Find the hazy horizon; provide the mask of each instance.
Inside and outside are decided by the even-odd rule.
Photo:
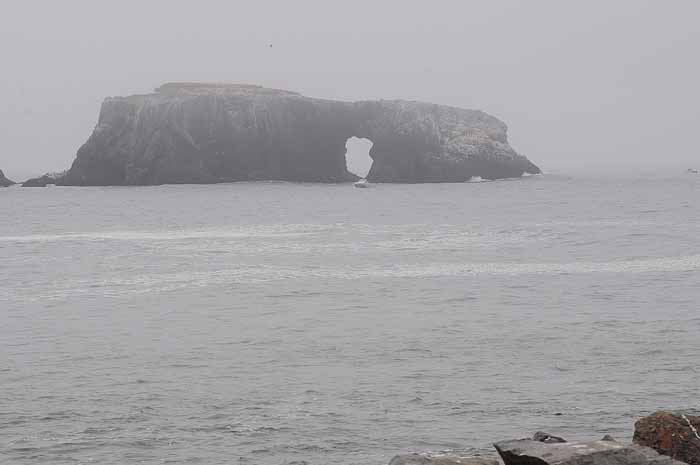
[[[79,146],[88,138],[97,120],[100,105],[104,97],[148,92],[166,81],[214,81],[251,83],[292,90],[313,97],[347,100],[403,98],[484,110],[508,123],[510,144],[548,172],[662,169],[669,172],[698,164],[693,130],[700,122],[700,110],[693,104],[700,67],[692,58],[700,44],[700,32],[696,25],[700,4],[682,0],[669,5],[647,0],[635,1],[568,3],[551,1],[441,2],[437,5],[358,1],[351,4],[323,1],[236,3],[216,1],[198,3],[154,1],[144,4],[132,0],[107,5],[78,0],[58,3],[10,2],[1,21],[0,48],[6,65],[0,78],[2,138],[0,169],[16,181],[32,175],[69,168]]]

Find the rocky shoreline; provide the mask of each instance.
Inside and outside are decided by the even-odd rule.
[[[531,438],[500,441],[493,444],[498,456],[491,457],[468,455],[451,452],[398,455],[390,461],[389,465],[583,465],[700,465],[700,417],[678,412],[658,412],[636,422],[633,444],[624,444],[607,435],[600,440],[585,442],[570,442],[563,438],[539,431]]]
[[[539,168],[509,145],[505,123],[483,112],[421,102],[398,100],[346,102],[309,98],[296,93],[250,85],[182,83],[169,83],[159,87],[153,94],[106,98],[102,105],[97,126],[88,140],[79,150],[70,170],[58,176],[44,176],[26,181],[23,186],[36,187],[50,184],[84,186],[123,185],[150,185],[184,183],[214,183],[265,180],[338,183],[355,181],[360,178],[347,170],[345,142],[352,137],[366,138],[374,143],[369,155],[373,161],[367,179],[372,182],[407,183],[463,182],[475,177],[486,179],[513,178],[541,172]]]

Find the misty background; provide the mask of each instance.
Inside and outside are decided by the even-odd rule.
[[[699,163],[695,130],[700,122],[697,96],[700,2],[683,0],[670,1],[632,0],[575,2],[550,0],[450,1],[421,2],[361,0],[339,2],[326,0],[266,1],[209,1],[191,2],[167,0],[104,2],[69,0],[61,1],[5,1],[0,23],[0,101],[0,167],[12,180],[69,168],[79,146],[88,138],[97,120],[100,104],[104,97],[148,92],[166,81],[217,81],[251,83],[296,91],[312,97],[346,100],[393,98],[420,100],[487,111],[507,122],[512,146],[548,172],[627,170],[681,170]]]

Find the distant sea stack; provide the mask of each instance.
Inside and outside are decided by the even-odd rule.
[[[507,125],[484,112],[419,102],[392,100],[344,102],[311,98],[292,92],[250,85],[170,83],[159,87],[153,94],[107,98],[102,105],[97,126],[87,142],[80,148],[70,169],[55,180],[58,185],[152,185],[174,183],[211,183],[264,180],[337,183],[358,180],[357,176],[349,172],[346,165],[346,141],[351,137],[367,138],[374,144],[370,152],[373,163],[367,178],[371,182],[421,183],[426,182],[464,182],[475,176],[489,179],[510,178],[540,173],[540,169],[509,146],[507,139]]]
[[[0,187],[7,187],[11,186],[15,184],[16,183],[12,181],[5,176],[2,170],[0,170]]]

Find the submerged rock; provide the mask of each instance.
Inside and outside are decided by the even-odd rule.
[[[5,176],[2,170],[0,170],[0,187],[8,187],[13,185],[16,183],[5,177]]]
[[[397,455],[389,462],[389,465],[499,465],[498,460],[481,457],[476,457],[468,455],[461,455],[457,453],[413,453],[415,454]]]
[[[374,144],[369,154],[374,161],[366,179],[372,182],[463,182],[475,177],[487,179],[507,178],[540,173],[539,168],[511,148],[507,140],[507,127],[503,122],[483,112],[426,103],[395,100],[344,102],[309,98],[293,92],[243,85],[173,83],[161,86],[152,94],[110,98],[104,100],[96,129],[80,150],[69,171],[57,183],[68,185],[141,185],[171,183],[209,183],[256,180],[331,182],[357,181],[358,177],[346,170],[346,140],[352,136],[370,139]]]
[[[506,465],[681,465],[681,463],[665,456],[660,455],[652,449],[635,445],[626,446],[606,438],[606,440],[595,441],[583,443],[572,442],[558,443],[545,443],[529,439],[505,441],[493,444]]]
[[[681,413],[663,412],[658,412],[641,419],[635,423],[634,442],[642,446],[650,447],[662,454],[692,465],[700,465],[700,417]]]

